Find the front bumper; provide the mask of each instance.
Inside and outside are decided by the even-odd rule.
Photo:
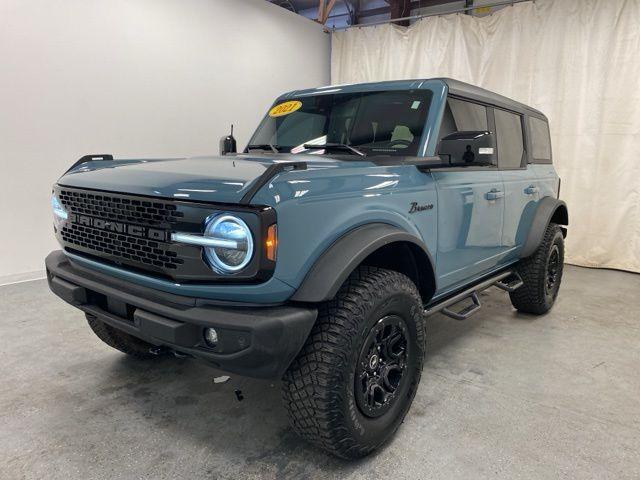
[[[57,250],[48,255],[45,261],[49,286],[53,293],[72,305],[114,327],[154,345],[162,345],[183,353],[208,361],[221,370],[245,376],[259,378],[280,378],[303,346],[317,316],[317,309],[288,305],[273,307],[221,305],[208,300],[171,294],[133,284],[86,268],[71,262],[64,252]],[[209,347],[204,340],[203,332],[208,326],[217,330],[219,341],[215,348]]]

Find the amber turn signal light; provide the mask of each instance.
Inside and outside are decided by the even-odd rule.
[[[273,224],[268,228],[267,233],[267,237],[265,242],[266,250],[266,258],[269,260],[274,261],[276,260],[277,246],[277,225]]]

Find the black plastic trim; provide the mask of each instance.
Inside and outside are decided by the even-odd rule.
[[[429,252],[418,238],[399,228],[392,225],[380,223],[374,223],[361,226],[349,231],[330,246],[314,264],[307,274],[301,285],[290,300],[304,302],[320,302],[333,298],[340,287],[355,268],[369,255],[385,245],[395,242],[409,242],[415,244],[425,252],[431,264],[432,270],[435,264]]]
[[[214,306],[189,297],[169,296],[171,303],[159,299],[167,294],[149,289],[140,289],[129,283],[115,278],[108,284],[104,284],[75,269],[61,251],[53,251],[46,259],[47,277],[51,291],[70,304],[116,328],[155,345],[162,345],[209,362],[222,370],[249,377],[279,379],[303,346],[317,316],[317,308],[288,305],[271,307],[255,306]],[[204,343],[203,330],[209,326],[218,329],[220,345],[212,347]],[[126,305],[127,319],[108,306],[119,302]]]
[[[78,166],[84,163],[96,161],[113,161],[113,155],[109,154],[89,154],[91,155],[86,155],[82,157],[73,164],[65,173],[65,174],[72,170]]]
[[[520,256],[525,258],[533,254],[543,240],[544,233],[553,215],[559,208],[563,208],[568,211],[566,203],[563,201],[553,197],[543,197],[539,203],[537,208],[530,228],[529,233]]]
[[[50,253],[46,261],[48,266],[50,262],[57,269],[61,269],[64,273],[64,278],[74,283],[82,282],[83,284],[90,283],[95,287],[102,285],[119,290],[125,290],[135,296],[148,299],[169,306],[177,307],[208,306],[220,306],[231,307],[256,306],[252,303],[192,297],[167,292],[130,282],[101,272],[85,266],[68,257],[62,250],[57,250]],[[270,304],[259,304],[263,306],[279,306],[283,302]]]
[[[242,205],[249,205],[256,193],[276,175],[284,171],[299,170],[306,170],[307,166],[306,162],[281,162],[279,163],[275,163],[269,166],[258,179],[257,178],[241,199],[239,203]]]

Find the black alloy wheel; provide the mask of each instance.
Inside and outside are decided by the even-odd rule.
[[[560,266],[560,255],[558,245],[554,244],[551,249],[547,263],[547,273],[546,277],[545,290],[548,295],[554,294],[554,287],[556,286],[559,274]]]
[[[364,343],[359,357],[355,380],[355,394],[358,407],[365,416],[374,418],[378,417],[388,411],[396,400],[396,393],[400,390],[401,384],[405,378],[409,345],[407,339],[407,328],[403,319],[395,314],[380,319],[371,329]]]

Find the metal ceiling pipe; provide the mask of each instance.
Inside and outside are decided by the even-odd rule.
[[[535,2],[535,0],[509,0],[507,1],[503,1],[491,3],[492,4],[478,5],[455,9],[447,11],[429,14],[424,14],[409,16],[405,17],[366,23],[334,28],[330,29],[332,31],[346,30],[346,29],[366,27],[399,22],[417,20],[424,18],[465,12],[478,8],[503,6],[532,1]]]

